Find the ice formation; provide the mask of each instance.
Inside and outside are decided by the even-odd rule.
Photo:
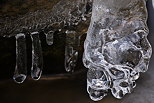
[[[41,42],[39,38],[39,33],[37,32],[33,32],[31,33],[32,45],[32,63],[31,72],[31,76],[34,80],[38,80],[41,76],[43,68],[43,58],[42,51]]]
[[[66,38],[65,53],[65,62],[64,60],[65,64],[65,70],[68,72],[73,72],[75,67],[76,67],[78,56],[78,49],[80,38],[80,36],[74,31],[66,31]]]
[[[16,81],[14,82],[21,83],[26,79],[27,73],[27,59],[26,46],[26,42],[25,35],[21,33],[19,34],[17,34],[16,37],[16,65],[14,74],[13,79]]]
[[[154,9],[154,0],[152,0],[152,3]]]
[[[17,41],[16,58],[16,66],[15,73],[14,77],[13,77],[16,82],[21,83],[26,79],[27,66],[26,47],[26,35],[28,38],[30,34],[32,41],[32,60],[31,75],[33,79],[38,80],[40,77],[42,72],[43,66],[43,60],[41,44],[39,36],[40,32],[44,33],[46,37],[46,41],[48,45],[52,45],[54,41],[54,34],[57,30],[58,31],[64,34],[65,32],[66,36],[65,57],[65,68],[67,72],[75,71],[74,70],[78,57],[78,51],[79,43],[81,35],[85,33],[86,31],[83,32],[81,29],[88,27],[90,19],[91,13],[91,8],[92,0],[50,0],[43,0],[39,2],[40,1],[31,0],[31,2],[27,0],[23,1],[15,1],[4,2],[4,4],[0,4],[0,8],[2,12],[0,12],[0,36],[7,37],[15,36]],[[10,8],[12,8],[16,8],[15,11],[12,9],[12,11],[5,9],[8,4]],[[34,2],[34,7],[30,5]],[[14,5],[18,5],[19,6],[14,6]],[[80,29],[76,29],[78,28],[82,28]]]
[[[135,82],[139,77],[141,72],[147,71],[149,62],[152,52],[151,47],[147,39],[148,32],[148,28],[146,23],[147,17],[146,0],[53,0],[44,0],[45,5],[37,5],[43,2],[38,2],[35,7],[31,7],[26,1],[27,5],[26,11],[22,12],[21,8],[12,9],[12,11],[7,12],[5,5],[0,5],[1,12],[0,15],[0,30],[1,36],[7,37],[16,36],[16,65],[14,74],[13,79],[18,83],[22,83],[26,78],[27,73],[27,69],[26,36],[30,34],[32,41],[32,60],[31,75],[33,79],[38,80],[41,75],[43,67],[43,60],[41,42],[39,36],[40,32],[44,33],[46,37],[46,41],[48,45],[53,45],[54,42],[53,39],[55,32],[58,31],[66,34],[65,57],[65,68],[67,72],[73,71],[77,63],[78,55],[79,51],[78,50],[80,38],[86,31],[82,30],[85,29],[85,25],[88,25],[89,27],[84,45],[84,49],[83,60],[84,66],[88,68],[87,79],[87,90],[92,100],[96,101],[100,100],[107,95],[108,90],[111,90],[113,96],[119,99],[123,97],[126,93],[131,93],[132,89],[136,86]],[[91,15],[91,5],[93,4],[92,10],[92,14],[90,26],[88,21]],[[14,6],[10,4],[9,7]],[[22,4],[24,2],[19,2]]]
[[[49,32],[47,31],[56,31],[60,29],[69,29],[71,28],[66,28],[67,26],[72,27],[70,26],[75,26],[79,25],[80,22],[88,20],[87,19],[87,15],[88,17],[90,13],[91,15],[90,7],[92,3],[92,0],[43,0],[39,2],[40,1],[31,0],[31,3],[35,3],[32,5],[36,5],[34,7],[30,5],[29,0],[25,0],[24,2],[22,1],[16,1],[15,3],[12,1],[8,2],[8,5],[7,3],[2,5],[0,3],[0,8],[2,12],[0,12],[0,28],[1,32],[0,35],[3,36],[14,36],[19,33],[22,32],[29,32],[38,31],[36,32],[43,31],[47,33]],[[10,8],[13,8],[15,4],[16,2],[18,12],[13,9],[11,12],[9,9],[7,13],[6,10],[7,12],[6,6],[10,6]],[[24,8],[26,9],[25,11],[20,8]],[[27,8],[24,7],[24,5],[27,5]],[[42,5],[42,3],[46,4],[47,5]],[[21,3],[21,5],[18,4]]]
[[[46,37],[46,41],[48,45],[52,45],[53,43],[54,30],[53,32],[52,30],[47,33],[45,33]]]
[[[91,22],[88,31],[86,39],[84,45],[84,53],[83,60],[84,66],[88,68],[87,79],[87,90],[89,94],[91,99],[95,101],[101,100],[103,97],[107,95],[108,90],[110,90],[114,97],[120,99],[127,93],[131,93],[132,89],[136,86],[135,82],[139,77],[141,72],[146,72],[148,68],[149,61],[152,53],[152,49],[147,39],[148,32],[148,28],[146,22],[147,18],[146,1],[144,0],[94,0],[93,3]]]

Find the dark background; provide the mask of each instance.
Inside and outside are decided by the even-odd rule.
[[[87,91],[86,93],[86,69],[84,69],[85,71],[80,72],[76,72],[73,74],[66,74],[66,73],[63,66],[64,54],[60,52],[64,50],[64,41],[61,41],[63,45],[59,45],[57,48],[57,46],[61,37],[62,36],[58,35],[55,38],[56,42],[54,46],[48,47],[44,42],[43,45],[44,49],[43,50],[45,53],[48,49],[49,50],[53,51],[55,49],[52,48],[56,48],[61,56],[58,59],[55,53],[55,56],[51,55],[51,58],[48,58],[48,56],[44,56],[44,63],[43,77],[38,81],[33,81],[29,76],[23,84],[16,84],[12,79],[13,74],[15,66],[15,38],[10,38],[8,39],[0,37],[0,42],[0,55],[0,103],[94,103],[89,97]],[[148,71],[140,76],[139,80],[137,80],[137,86],[134,90],[133,93],[127,95],[121,100],[116,99],[110,94],[102,100],[97,103],[154,103],[154,56],[152,55]],[[148,38],[154,50],[154,9],[152,6],[152,0],[148,0],[148,11],[149,13],[148,24],[150,32],[148,36]],[[31,51],[30,47],[31,43],[29,39],[29,41],[28,50],[27,49],[29,58],[28,61],[29,65],[28,68],[32,67],[31,66]],[[81,57],[79,66],[76,68],[83,68],[81,64]],[[54,75],[54,74],[58,74],[59,75]],[[42,40],[40,41],[44,41],[46,40]],[[29,71],[28,74],[30,74]],[[42,39],[44,38],[43,36]],[[2,42],[5,41],[7,42]]]

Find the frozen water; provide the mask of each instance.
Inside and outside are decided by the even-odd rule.
[[[53,35],[54,37],[53,33],[54,35],[54,31],[50,31],[47,33],[45,33],[46,37],[46,41],[48,45],[52,45],[53,43]]]
[[[130,93],[135,86],[135,82],[139,77],[140,72],[144,72],[147,71],[150,58],[152,53],[152,49],[147,39],[148,32],[148,28],[146,23],[147,17],[146,3],[145,0],[107,0],[109,1],[103,0],[94,0],[93,3],[91,22],[88,30],[87,37],[84,44],[84,49],[83,62],[85,67],[89,68],[87,76],[87,90],[92,100],[96,101],[100,100],[107,95],[107,91],[110,90],[115,98],[121,99],[125,94]]]
[[[66,37],[65,52],[65,62],[64,60],[65,64],[65,69],[67,72],[71,72],[75,70],[74,69],[77,63],[78,55],[78,48],[79,44],[78,44],[80,39],[79,38],[79,37],[76,33],[75,31],[66,31]]]
[[[42,51],[41,42],[39,38],[39,33],[37,32],[33,32],[31,33],[32,45],[32,63],[31,72],[31,76],[34,80],[38,80],[41,76],[43,67],[43,60]]]
[[[92,100],[97,101],[103,99],[107,94],[108,90],[111,90],[113,96],[120,99],[127,93],[131,93],[132,89],[136,86],[135,81],[140,77],[140,72],[145,72],[148,68],[149,61],[152,53],[151,47],[147,39],[148,29],[146,23],[147,17],[147,13],[145,4],[145,0],[93,0],[93,6],[91,21],[89,28],[87,37],[85,41],[84,47],[85,49],[83,59],[84,65],[89,69],[87,75],[87,90]],[[91,14],[87,9],[88,1],[91,4],[92,0],[63,0],[59,0],[59,2],[53,5],[52,9],[41,9],[21,15],[18,17],[14,17],[10,18],[5,15],[0,20],[0,29],[3,36],[12,36],[16,35],[16,56],[16,64],[15,73],[13,78],[17,83],[21,83],[25,80],[26,76],[27,69],[26,56],[26,51],[25,34],[18,34],[16,33],[25,32],[47,30],[54,27],[54,30],[64,31],[61,29],[65,29],[65,25],[69,27],[78,25],[83,21],[87,20],[86,16]],[[65,68],[67,72],[73,71],[76,65],[78,57],[78,48],[80,36],[76,31],[66,31],[65,61]],[[32,62],[31,75],[33,79],[38,80],[41,75],[43,67],[43,61],[41,44],[38,32],[31,32],[32,46]],[[53,45],[53,31],[49,31],[46,35],[46,40],[48,45]]]
[[[13,77],[14,81],[18,83],[22,83],[26,78],[27,72],[27,61],[26,46],[25,35],[21,33],[19,34],[17,34],[16,37],[16,65],[14,75]]]
[[[45,1],[47,0],[40,2],[35,2],[35,4],[32,0],[32,4],[34,3],[35,7],[31,6],[30,7],[31,3],[25,2],[20,1],[15,2],[12,4],[11,2],[7,2],[3,5],[1,5],[2,12],[0,12],[1,17],[0,18],[0,36],[7,37],[15,36],[17,37],[24,38],[21,36],[16,34],[20,33],[24,33],[24,36],[25,35],[29,35],[29,33],[31,33],[32,43],[32,62],[31,75],[33,79],[39,79],[42,72],[43,66],[43,60],[41,46],[39,38],[38,32],[44,32],[46,36],[46,41],[48,45],[52,45],[53,43],[53,36],[54,32],[59,30],[59,32],[64,34],[65,31],[69,29],[71,31],[67,31],[66,36],[65,57],[65,65],[66,71],[74,71],[74,69],[77,63],[78,55],[78,48],[81,35],[85,33],[87,28],[89,24],[91,13],[91,8],[92,0],[54,0],[54,2],[51,0]],[[22,68],[27,68],[25,62],[27,61],[23,59],[23,62],[18,60],[16,68],[17,68],[15,72],[17,75],[14,76],[15,79],[19,79],[16,81],[20,81],[26,78],[25,74],[18,73],[19,70],[18,65],[20,66],[20,61],[22,65]],[[17,59],[24,58],[26,54],[26,53],[26,49],[19,48],[17,47]],[[14,10],[10,12],[10,10],[4,8],[8,5],[13,8],[16,4],[17,6],[18,11]],[[21,8],[25,5],[27,5],[27,6],[24,11]],[[17,45],[21,44],[23,40],[19,40]],[[25,51],[21,51],[25,54],[20,53],[20,50],[24,50],[25,49]],[[18,6],[19,2],[22,4]],[[26,46],[26,43],[22,44]],[[37,32],[32,32],[34,31],[39,31]]]
[[[87,28],[89,23],[89,19],[91,15],[91,8],[92,0],[54,0],[54,2],[51,0],[46,1],[46,0],[41,2],[33,1],[29,4],[28,2],[17,1],[15,2],[7,1],[3,4],[5,5],[0,5],[2,10],[1,9],[0,16],[1,14],[0,21],[0,36],[6,37],[10,37],[15,36],[16,38],[16,52],[17,50],[16,57],[16,64],[14,76],[13,78],[16,82],[21,83],[26,79],[27,66],[26,51],[26,45],[25,36],[30,34],[31,35],[32,43],[32,60],[31,75],[33,79],[38,80],[40,77],[42,72],[43,66],[43,60],[41,44],[39,38],[39,32],[44,32],[46,36],[46,41],[48,45],[52,45],[53,43],[53,37],[54,32],[60,30],[58,31],[64,34],[64,33],[67,29],[74,28],[73,31],[67,31],[65,51],[65,67],[67,72],[73,71],[77,63],[78,55],[78,49],[80,38],[81,35],[86,32],[86,28]],[[14,10],[10,12],[10,10],[5,8],[8,4],[11,8],[15,6],[18,11]],[[25,5],[27,5],[25,9],[25,10],[20,9]],[[33,4],[36,6],[31,6],[31,3]],[[17,5],[20,3],[22,5]],[[34,31],[38,31],[38,32],[32,32]],[[81,33],[75,33],[77,32],[75,31],[79,32]]]
[[[154,9],[154,0],[152,0],[152,3]]]
[[[62,29],[67,25],[68,26],[76,25],[76,26],[80,24],[80,22],[84,22],[90,17],[91,11],[91,6],[92,0],[48,0],[41,1],[43,2],[36,1],[36,4],[32,1],[33,4],[28,3],[30,2],[16,1],[15,4],[11,4],[11,3],[6,1],[6,5],[0,5],[2,10],[1,11],[3,12],[0,12],[1,17],[0,20],[0,31],[1,31],[0,35],[5,36],[14,36],[18,33],[23,32],[39,31],[43,31],[50,30],[51,28],[55,30]],[[16,7],[18,10],[18,12],[13,10],[12,9],[11,13],[9,9],[5,9],[5,6],[8,5],[8,2],[10,7],[15,7],[13,6],[17,5]],[[27,5],[28,6],[24,10],[20,9],[24,6],[23,5]],[[19,3],[22,4],[22,5],[19,5]],[[36,6],[31,6],[31,5],[35,5]]]

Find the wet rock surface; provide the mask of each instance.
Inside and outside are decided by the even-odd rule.
[[[67,26],[75,26],[84,21],[85,24],[87,22],[85,22],[91,11],[91,5],[92,1],[90,0],[26,0],[20,1],[22,0],[16,0],[12,1],[10,0],[6,0],[8,1],[3,1],[0,5],[0,28],[1,32],[0,35],[3,36],[13,36],[19,33],[25,33],[38,31],[42,31],[49,32],[50,30],[54,31],[67,28]]]

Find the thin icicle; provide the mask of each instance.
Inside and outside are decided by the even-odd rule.
[[[79,40],[78,36],[77,36],[75,31],[66,31],[66,39],[65,54],[65,70],[68,72],[74,71],[74,69],[77,63],[78,55],[78,38]]]
[[[48,45],[52,45],[53,43],[53,37],[54,31],[50,31],[47,33],[45,33],[46,37],[46,41]]]
[[[25,35],[22,33],[18,34],[16,36],[16,65],[14,74],[13,78],[16,83],[24,83],[22,82],[26,79],[27,71],[27,59],[26,46],[26,42]]]
[[[31,33],[32,45],[32,63],[31,72],[31,76],[34,80],[38,80],[41,76],[43,67],[43,60],[42,51],[41,42],[39,38],[39,33],[37,32],[33,32]]]

